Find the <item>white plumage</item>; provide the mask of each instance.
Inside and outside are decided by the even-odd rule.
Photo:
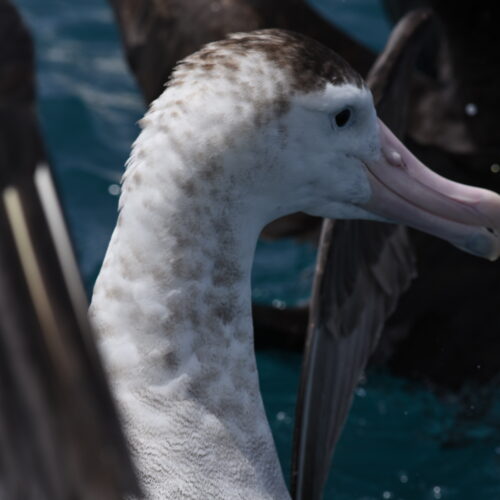
[[[154,102],[141,124],[143,129],[133,147],[123,183],[119,217],[94,292],[90,314],[99,331],[100,343],[149,499],[289,499],[260,395],[254,352],[251,313],[250,274],[256,241],[263,226],[277,217],[300,210],[320,216],[356,218],[381,218],[362,207],[372,199],[372,185],[366,172],[369,161],[383,161],[378,124],[370,93],[346,64],[314,42],[287,32],[263,31],[212,44],[180,65],[164,94]],[[347,108],[351,114],[346,125],[338,128],[332,118]]]

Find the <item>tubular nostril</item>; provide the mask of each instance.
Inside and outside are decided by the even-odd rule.
[[[396,151],[393,150],[389,152],[386,152],[386,158],[389,163],[394,166],[399,167],[405,167],[404,161],[403,160],[400,154]]]
[[[392,151],[390,155],[391,160],[396,163],[401,163],[402,161],[401,155],[395,151]]]

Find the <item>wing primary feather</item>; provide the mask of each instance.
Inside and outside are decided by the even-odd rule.
[[[133,465],[87,319],[87,305],[57,194],[54,188],[35,114],[34,69],[32,40],[15,8],[8,0],[0,1],[0,265],[2,276],[0,283],[0,498],[12,500],[123,499],[127,495],[140,493]],[[43,172],[42,190],[37,190],[36,172]]]

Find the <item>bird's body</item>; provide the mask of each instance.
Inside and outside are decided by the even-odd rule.
[[[165,92],[153,104],[142,123],[142,131],[133,148],[124,179],[119,218],[93,296],[91,315],[99,331],[102,348],[149,499],[205,498],[285,499],[288,495],[260,395],[254,352],[251,314],[250,273],[257,238],[264,225],[281,216],[301,210],[314,215],[348,218],[391,218],[392,212],[405,222],[412,220],[415,204],[406,209],[407,198],[424,196],[425,178],[415,191],[404,185],[404,176],[421,175],[407,150],[397,153],[399,144],[377,120],[370,93],[359,76],[343,60],[316,42],[292,33],[272,30],[238,35],[210,45],[181,63]],[[455,244],[483,256],[496,257],[499,251],[496,237],[481,227],[491,212],[500,213],[500,203],[487,192],[457,188],[449,200],[437,196],[447,185],[438,184],[429,195],[428,212],[415,218],[415,225],[434,233],[442,233]],[[385,168],[396,175],[395,190],[388,189]],[[471,196],[475,209],[463,209]]]

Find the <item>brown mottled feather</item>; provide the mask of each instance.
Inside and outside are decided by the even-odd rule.
[[[323,88],[326,82],[336,85],[351,84],[360,88],[364,86],[364,81],[361,77],[343,58],[320,43],[299,33],[282,30],[269,29],[253,32],[250,36],[245,33],[230,35],[225,39],[209,44],[194,54],[186,58],[177,65],[167,85],[172,86],[182,86],[190,71],[196,69],[202,81],[219,78],[221,72],[225,71],[225,78],[231,78],[234,71],[238,66],[238,57],[252,52],[256,52],[267,58],[279,67],[288,71],[292,90],[304,93],[311,92]],[[286,102],[284,107],[282,111],[286,111]]]

